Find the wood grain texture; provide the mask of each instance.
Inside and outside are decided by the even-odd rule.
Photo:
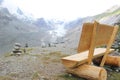
[[[60,60],[62,60],[62,64],[67,68],[73,68],[82,64],[87,63],[88,59],[88,55],[89,51],[86,51],[76,54],[70,56],[64,57]],[[96,58],[104,55],[104,53],[106,50],[106,48],[96,48],[94,52],[93,58]],[[109,52],[110,53],[114,51],[114,49],[110,49]]]
[[[113,42],[115,38],[118,28],[118,26],[112,26],[103,24],[99,24],[99,23],[95,21],[94,23],[84,23],[83,25],[82,32],[78,47],[78,53],[86,50],[89,50],[88,59],[88,64],[91,64],[93,55],[94,53],[94,48],[98,46],[105,45],[107,46],[103,59],[100,66],[103,66],[105,62],[106,57]]]
[[[94,51],[96,43],[96,39],[97,33],[96,35],[97,31],[98,24],[95,20],[94,25],[92,35],[90,45],[88,56],[88,64],[91,64],[94,53]]]
[[[78,51],[77,49],[78,53],[79,53],[86,50],[90,50],[89,49],[91,45],[91,41],[92,39],[95,40],[91,37],[93,37],[93,35],[96,35],[95,42],[96,40],[95,47],[103,45],[107,45],[113,33],[114,29],[116,26],[112,26],[104,24],[100,24],[97,22],[93,22],[95,23],[84,23],[82,29],[82,31],[80,39],[78,46]],[[95,29],[94,29],[95,25],[96,23],[97,25],[96,24],[97,28]],[[95,31],[92,30],[97,30],[96,31],[96,32]],[[94,34],[93,33],[94,32],[95,32]]]
[[[116,56],[108,55],[106,58],[105,65],[113,66],[118,67],[120,67],[120,56]],[[102,61],[102,57],[98,57],[98,58],[93,59],[93,62],[98,65],[100,65],[101,61]]]
[[[84,23],[82,29],[82,31],[80,39],[78,46],[78,48],[77,52],[79,53],[89,49],[90,47],[91,40],[93,29],[94,24],[92,23]]]

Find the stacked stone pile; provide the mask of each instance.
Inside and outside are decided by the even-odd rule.
[[[13,51],[12,50],[13,55],[17,55],[20,56],[22,54],[21,45],[20,43],[15,43]]]

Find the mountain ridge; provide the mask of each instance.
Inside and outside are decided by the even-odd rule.
[[[82,22],[81,22],[77,25],[75,25],[77,26],[69,30],[64,38],[65,38],[65,43],[66,47],[69,47],[77,49],[79,41],[82,28],[82,24],[86,22],[92,22],[97,21],[104,24],[112,25],[116,25],[116,24],[120,25],[120,6],[115,6],[117,7],[114,6],[113,7],[103,13],[93,16],[89,17],[83,19]],[[116,8],[114,9],[113,10],[114,7]],[[112,11],[109,11],[110,10]]]
[[[11,14],[7,8],[0,7],[0,46],[3,46],[1,47],[0,48],[0,53],[4,53],[10,51],[12,48],[14,43],[17,42],[21,43],[23,46],[26,42],[27,43],[31,46],[41,46],[42,41],[46,43],[47,44],[53,42],[51,43],[56,43],[60,42],[61,39],[63,43],[64,41],[64,45],[66,45],[66,47],[70,47],[70,45],[75,48],[76,48],[78,43],[81,29],[84,22],[93,22],[95,20],[100,21],[98,22],[114,25],[116,23],[120,22],[120,7],[119,7],[114,10],[109,10],[109,14],[108,12],[106,12],[93,16],[81,18],[79,18],[75,20],[68,22],[63,21],[55,19],[50,19],[50,20],[43,18],[39,18],[35,20],[35,19],[27,17],[23,18],[16,17],[20,15],[17,15]],[[24,16],[24,14],[19,8],[20,13]],[[57,42],[58,38],[60,40]]]

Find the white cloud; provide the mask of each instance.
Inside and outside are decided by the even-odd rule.
[[[90,16],[104,12],[107,8],[108,9],[114,5],[118,4],[119,6],[120,4],[120,0],[5,0],[6,4],[6,6],[11,6],[11,10],[14,6],[12,5],[17,5],[21,8],[23,9],[21,10],[28,12],[28,13],[32,13],[35,17],[39,17],[52,18],[57,18],[64,19],[62,18],[69,19],[74,19],[78,17],[81,17]],[[14,11],[13,9],[12,11]]]

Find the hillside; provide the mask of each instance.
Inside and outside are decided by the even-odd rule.
[[[61,27],[56,27],[57,25],[64,24],[64,23],[60,21],[46,20],[43,18],[33,19],[24,15],[24,13],[18,8],[17,12],[19,13],[15,14],[11,14],[7,8],[1,7],[0,8],[0,54],[3,53],[5,53],[11,51],[14,44],[15,43],[21,43],[22,47],[23,46],[27,43],[29,46],[33,47],[37,46],[41,46],[41,41],[42,41],[47,44],[48,43],[50,43],[56,41],[57,37],[57,36],[61,35],[61,32],[57,30]],[[48,39],[49,37],[49,41]],[[21,15],[18,15],[19,14]],[[56,39],[53,39],[54,38]]]
[[[65,44],[66,42],[67,47],[77,48],[80,36],[81,28],[82,28],[82,24],[86,22],[94,22],[95,20],[101,23],[103,23],[113,25],[118,24],[119,26],[120,22],[120,6],[115,6],[105,12],[98,15],[93,16],[85,18],[82,18],[84,19],[80,22],[79,23],[78,25],[74,26],[74,28],[68,30],[68,31],[65,37],[64,37],[66,41]]]
[[[120,20],[120,7],[118,6],[114,6],[110,9],[109,9],[105,12],[101,14],[94,16],[96,19],[97,20],[103,23],[114,25],[114,24],[119,22]]]

